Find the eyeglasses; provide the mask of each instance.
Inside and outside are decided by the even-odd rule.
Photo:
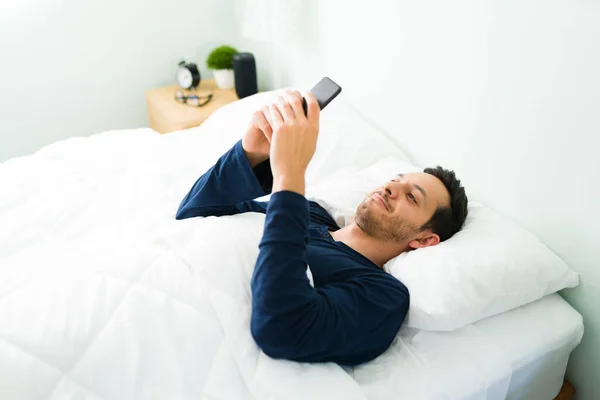
[[[175,100],[181,103],[196,107],[201,107],[205,105],[212,99],[213,95],[212,93],[205,96],[199,96],[194,93],[186,95],[181,91],[178,90],[175,94]]]

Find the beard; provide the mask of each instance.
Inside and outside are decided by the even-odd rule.
[[[417,225],[400,216],[387,215],[380,212],[369,204],[370,196],[358,206],[355,216],[355,223],[368,235],[376,239],[388,242],[408,242],[420,230]]]

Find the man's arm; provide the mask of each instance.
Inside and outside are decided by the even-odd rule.
[[[252,308],[251,331],[256,342],[269,356],[304,361],[335,361],[342,364],[354,364],[372,359],[385,350],[396,334],[408,309],[408,293],[403,285],[382,275],[377,274],[315,289],[310,286],[306,273],[306,248],[308,241],[309,206],[304,196],[305,186],[305,171],[315,151],[318,133],[319,107],[314,95],[309,92],[306,96],[308,113],[305,117],[300,96],[297,92],[289,92],[269,109],[269,120],[273,129],[271,141],[270,159],[273,175],[273,192],[269,204],[258,258],[252,279]]]
[[[248,129],[243,138],[218,160],[216,164],[198,179],[181,203],[176,215],[177,220],[199,216],[211,216],[232,215],[237,213],[250,211],[265,212],[264,205],[250,200],[270,194],[272,186],[272,175],[269,161],[270,141],[272,129],[264,113],[265,107],[253,114]]]
[[[345,365],[353,365],[373,359],[387,348],[397,333],[408,310],[409,296],[407,289],[401,284],[385,275],[377,273],[314,289],[310,284],[306,274],[306,249],[308,237],[309,205],[303,195],[290,191],[281,191],[273,194],[268,206],[264,232],[260,245],[259,255],[251,283],[253,296],[252,305],[251,332],[259,347],[269,356],[307,362],[333,361]]]
[[[242,141],[239,141],[217,161],[215,165],[199,178],[182,201],[176,215],[176,219],[182,219],[199,216],[214,216],[231,215],[248,211],[265,212],[264,206],[250,200],[270,194],[272,185],[272,175],[268,160],[263,162],[252,168],[242,146]]]

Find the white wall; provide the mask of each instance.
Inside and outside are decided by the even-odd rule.
[[[185,55],[191,56],[202,68],[203,76],[209,76],[204,61],[209,51],[218,45],[231,42],[235,33],[231,2],[216,0],[13,0],[0,0],[0,162],[10,157],[28,154],[49,143],[72,136],[90,135],[104,130],[148,126],[144,96],[144,91],[155,86],[173,83],[176,64]]]
[[[561,293],[584,317],[586,332],[582,343],[572,355],[567,374],[578,390],[577,399],[600,400],[600,312],[600,249],[597,232],[600,221],[600,116],[600,2],[556,0],[544,1],[527,0],[491,1],[472,0],[384,1],[354,2],[346,0],[330,0],[326,2],[309,1],[303,16],[307,32],[297,43],[276,50],[277,55],[261,78],[277,86],[296,86],[308,88],[323,75],[328,75],[342,85],[344,95],[372,122],[384,130],[421,166],[438,164],[455,169],[466,185],[470,197],[490,205],[534,232],[580,274],[581,286]],[[249,42],[245,46],[259,54],[274,53],[268,45]]]

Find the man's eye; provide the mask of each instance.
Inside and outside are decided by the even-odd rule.
[[[409,193],[408,196],[411,200],[412,201],[416,204],[417,204],[417,202],[415,196],[411,193]]]

